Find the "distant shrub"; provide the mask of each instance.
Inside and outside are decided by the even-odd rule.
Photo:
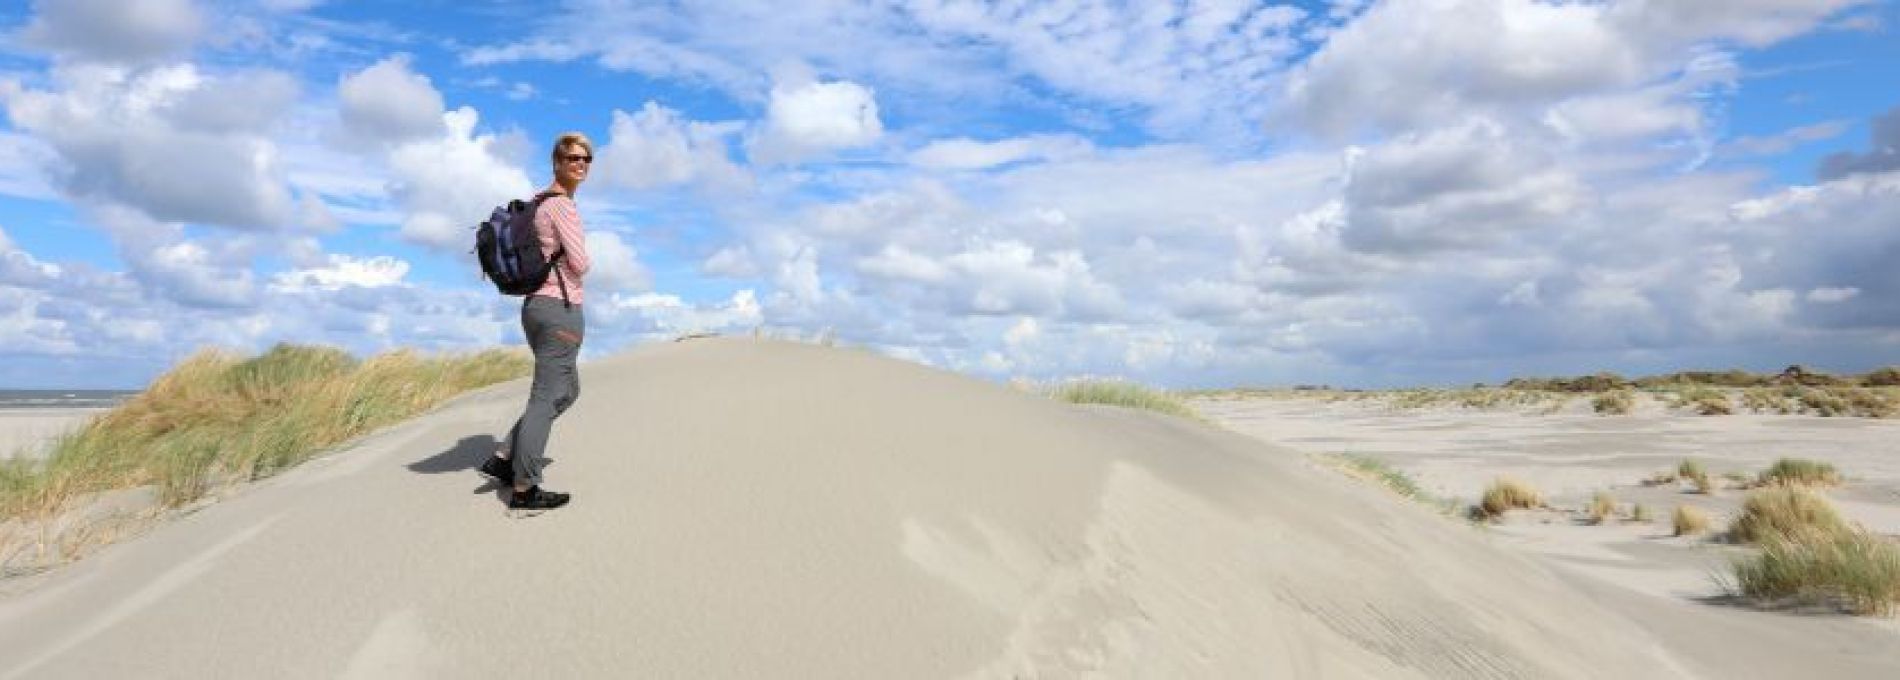
[[[1746,543],[1757,543],[1770,536],[1784,536],[1802,531],[1815,530],[1832,532],[1846,529],[1846,525],[1837,512],[1822,496],[1802,487],[1780,486],[1752,492],[1746,497],[1740,515],[1730,524],[1729,535],[1733,540]]]
[[[1595,413],[1610,415],[1625,415],[1632,412],[1635,402],[1635,394],[1631,391],[1624,388],[1599,395],[1592,400],[1592,405]]]
[[[1839,484],[1840,478],[1834,467],[1830,463],[1794,458],[1783,458],[1777,460],[1771,467],[1761,473],[1758,478],[1759,483],[1766,485],[1774,484],[1787,485],[1815,485],[1830,486]]]
[[[1688,536],[1697,534],[1708,530],[1711,524],[1711,520],[1707,512],[1698,507],[1689,505],[1678,505],[1672,517],[1674,532],[1674,536]]]
[[[1788,388],[1757,387],[1744,390],[1741,395],[1742,407],[1749,412],[1771,414],[1787,414],[1798,413],[1801,409],[1800,401],[1789,398]]]
[[[1732,412],[1731,404],[1727,396],[1718,390],[1700,386],[1691,386],[1678,392],[1674,406],[1679,408],[1692,410],[1701,415],[1727,415]]]
[[[1694,486],[1696,492],[1705,494],[1712,490],[1713,485],[1707,473],[1699,463],[1691,459],[1685,459],[1679,466],[1676,472],[1677,478],[1689,480]]]
[[[1861,385],[1870,387],[1891,386],[1900,386],[1900,366],[1888,366],[1873,371],[1861,377],[1859,381]]]

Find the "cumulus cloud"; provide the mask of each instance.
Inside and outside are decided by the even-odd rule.
[[[443,129],[444,101],[428,77],[412,71],[408,55],[396,55],[385,59],[361,71],[344,76],[338,86],[339,111],[347,138],[373,146],[438,136]]]
[[[638,113],[631,114],[618,110],[613,111],[609,139],[596,163],[598,179],[606,184],[634,189],[645,189],[703,181],[712,186],[728,188],[743,187],[750,183],[750,176],[729,159],[726,138],[740,130],[740,125],[728,123],[717,124],[683,120],[678,112],[649,100]]]
[[[1355,162],[1345,194],[1348,222],[1343,241],[1355,250],[1388,253],[1432,249],[1484,247],[1515,232],[1545,224],[1576,209],[1588,195],[1584,184],[1546,156],[1513,143],[1501,127],[1483,120],[1424,135],[1407,135],[1371,150]]]
[[[883,131],[872,89],[858,84],[844,81],[826,82],[794,82],[773,87],[766,119],[761,128],[749,142],[749,153],[754,162],[763,164],[794,163],[840,150],[867,146],[878,140]]]
[[[617,232],[592,230],[586,235],[587,247],[592,263],[587,279],[587,287],[613,291],[636,292],[652,288],[652,278],[650,273],[640,261],[636,249],[630,245]]]
[[[118,0],[36,0],[34,17],[23,30],[22,37],[28,45],[80,59],[121,62],[141,62],[175,55],[191,45],[203,30],[203,18],[192,0],[144,0],[129,3]]]
[[[60,89],[36,90],[0,82],[0,96],[14,125],[48,144],[59,156],[47,171],[69,196],[87,201],[115,203],[136,208],[162,221],[192,222],[252,230],[280,228],[291,217],[291,201],[280,170],[276,144],[252,129],[269,121],[257,115],[215,121],[190,113],[202,89],[225,87],[222,79],[208,78],[188,64],[144,69],[76,65],[55,69],[54,80]],[[238,124],[236,128],[216,128],[215,122]],[[275,76],[260,76],[275,83]]]
[[[442,115],[443,133],[437,138],[406,143],[391,151],[388,160],[394,179],[390,192],[408,212],[400,227],[403,238],[446,251],[463,251],[472,246],[472,228],[496,206],[512,199],[531,197],[535,188],[524,171],[498,157],[496,150],[497,137],[474,132],[480,116],[474,109],[465,107]]]
[[[236,73],[206,83],[167,103],[169,118],[179,129],[211,133],[264,133],[293,107],[299,97],[300,85],[293,76],[279,71],[257,70]]]
[[[937,140],[909,154],[908,159],[913,165],[929,169],[948,170],[980,170],[1020,162],[1030,162],[1046,159],[1066,159],[1091,152],[1093,146],[1084,138],[1067,135],[1049,135],[1018,138],[987,142],[965,138]]]
[[[410,268],[409,263],[390,256],[377,256],[361,258],[337,254],[328,254],[325,266],[287,271],[273,276],[270,286],[271,292],[335,291],[347,287],[375,288],[400,285]]]
[[[1823,179],[1834,179],[1858,173],[1874,173],[1900,170],[1900,107],[1896,107],[1877,117],[1871,123],[1871,140],[1870,149],[1864,153],[1848,152],[1838,152],[1825,157],[1821,162],[1816,174]]]

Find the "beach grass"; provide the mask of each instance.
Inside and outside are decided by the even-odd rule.
[[[1598,491],[1593,497],[1588,507],[1588,511],[1593,524],[1602,524],[1615,514],[1616,504],[1614,496],[1606,491]]]
[[[14,460],[0,466],[0,518],[53,513],[79,494],[152,485],[167,506],[190,502],[225,484],[269,476],[370,431],[417,416],[459,393],[527,375],[533,359],[517,349],[435,356],[400,350],[360,360],[336,348],[281,344],[254,358],[219,350],[200,351],[173,367],[142,392],[78,430],[57,440],[43,461]]]
[[[1647,506],[1641,503],[1637,503],[1633,505],[1629,518],[1631,522],[1648,523],[1653,519]]]
[[[1180,398],[1169,392],[1126,381],[1089,379],[1065,382],[1048,389],[1048,395],[1060,401],[1076,404],[1100,404],[1153,411],[1198,421],[1205,420]]]
[[[1846,530],[1847,526],[1833,506],[1819,494],[1801,486],[1777,486],[1751,492],[1746,496],[1740,513],[1731,524],[1728,532],[1731,539],[1745,543],[1761,543],[1773,537],[1787,536],[1806,531],[1836,532]]]
[[[1705,510],[1696,506],[1688,505],[1678,505],[1672,516],[1674,536],[1690,536],[1707,531],[1711,525],[1711,518]]]
[[[1861,530],[1810,530],[1764,537],[1759,555],[1735,560],[1732,565],[1736,584],[1743,595],[1763,599],[1791,599],[1811,603],[1838,603],[1856,614],[1887,615],[1900,605],[1900,548],[1892,540]]]
[[[1526,509],[1540,507],[1544,504],[1541,495],[1531,486],[1521,481],[1507,477],[1500,477],[1484,492],[1480,504],[1474,507],[1472,514],[1475,518],[1488,519],[1499,517],[1511,509]]]
[[[1351,477],[1372,481],[1402,497],[1429,503],[1433,500],[1411,477],[1380,460],[1361,454],[1337,454],[1322,457],[1324,461]]]
[[[1633,411],[1635,404],[1635,395],[1633,391],[1626,389],[1617,389],[1596,396],[1592,401],[1593,410],[1598,414],[1611,415],[1627,415]]]
[[[1840,476],[1830,463],[1794,458],[1783,458],[1778,460],[1766,470],[1759,474],[1758,483],[1765,485],[1795,485],[1832,486],[1840,483]]]

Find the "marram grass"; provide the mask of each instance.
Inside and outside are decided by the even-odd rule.
[[[202,496],[220,484],[265,477],[299,463],[332,446],[417,415],[460,393],[529,374],[533,358],[518,350],[492,350],[468,354],[424,356],[405,349],[359,360],[335,348],[284,344],[250,359],[215,350],[202,351],[182,361],[140,394],[55,443],[44,461],[0,461],[0,519],[53,512],[77,494],[154,485],[165,504],[182,504]]]
[[[1900,546],[1885,538],[1862,530],[1840,529],[1836,530],[1807,530],[1767,537],[1761,543],[1761,552],[1754,556],[1735,560],[1732,565],[1735,581],[1742,595],[1762,599],[1790,599],[1813,603],[1836,603],[1857,614],[1884,615],[1892,613],[1900,602]]]
[[[1129,382],[1098,380],[1080,380],[1060,384],[1050,390],[1050,395],[1059,400],[1077,404],[1101,404],[1149,410],[1194,420],[1202,420],[1201,416],[1179,398],[1167,392]]]

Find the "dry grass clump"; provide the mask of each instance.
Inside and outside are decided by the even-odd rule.
[[[1832,465],[1824,462],[1793,458],[1783,458],[1777,460],[1771,467],[1759,474],[1758,483],[1762,485],[1799,485],[1834,486],[1840,483],[1840,476]]]
[[[1101,404],[1154,411],[1198,421],[1204,419],[1182,400],[1170,393],[1130,382],[1107,380],[1076,380],[1059,385],[1050,390],[1050,396],[1061,401],[1078,404]]]
[[[1752,492],[1745,498],[1741,513],[1731,524],[1728,531],[1730,538],[1738,542],[1757,543],[1771,536],[1784,536],[1804,531],[1844,531],[1848,527],[1833,507],[1824,497],[1803,487],[1793,486],[1778,486]]]
[[[1616,503],[1612,494],[1600,490],[1593,497],[1588,509],[1593,524],[1601,524],[1615,514]]]
[[[1768,599],[1790,598],[1804,602],[1838,604],[1857,614],[1885,615],[1893,612],[1900,599],[1900,548],[1890,540],[1861,530],[1810,530],[1763,537],[1760,555],[1735,561],[1732,566],[1740,592],[1749,597]]]
[[[1613,415],[1627,415],[1633,411],[1635,403],[1635,393],[1625,388],[1597,395],[1592,401],[1593,410],[1598,414]]]
[[[405,349],[359,361],[339,349],[285,344],[256,357],[242,358],[223,351],[203,351],[181,362],[143,392],[74,433],[59,440],[44,461],[16,461],[0,466],[0,518],[51,513],[77,494],[155,484],[164,503],[175,505],[197,499],[218,484],[264,477],[301,462],[324,449],[420,413],[457,394],[528,374],[533,362],[525,352],[496,350],[473,354],[426,358]]]
[[[1540,507],[1544,505],[1541,495],[1526,483],[1507,477],[1500,477],[1484,492],[1480,505],[1473,507],[1473,516],[1483,520],[1499,517],[1509,510],[1520,508],[1526,509]]]
[[[1644,523],[1650,522],[1653,518],[1647,506],[1641,503],[1637,503],[1633,505],[1629,518],[1630,521]]]
[[[1673,515],[1674,536],[1686,536],[1698,534],[1707,531],[1711,525],[1711,519],[1707,512],[1699,507],[1688,505],[1678,505]]]
[[[1705,494],[1714,489],[1713,484],[1706,471],[1699,463],[1691,459],[1685,459],[1679,466],[1676,473],[1678,478],[1690,480],[1694,485],[1695,492]]]

